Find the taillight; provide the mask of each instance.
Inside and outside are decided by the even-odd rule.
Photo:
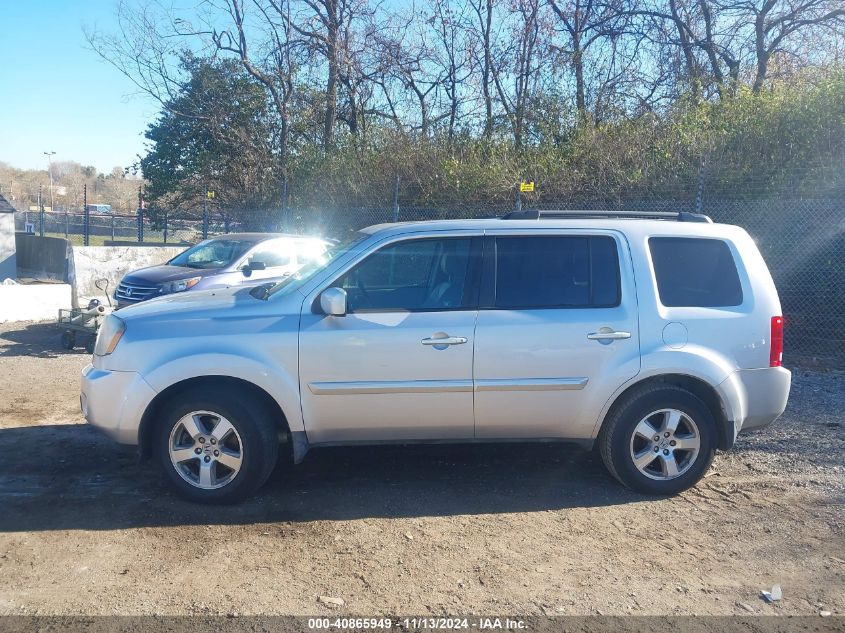
[[[783,343],[784,320],[782,316],[772,316],[771,321],[770,352],[770,367],[777,367],[782,365]]]

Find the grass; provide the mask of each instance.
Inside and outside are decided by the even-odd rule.
[[[144,244],[149,243],[158,245],[164,242],[164,236],[163,232],[153,231],[145,231],[144,238],[144,242],[139,243],[136,238],[116,235],[114,241],[124,242],[128,244]],[[67,239],[75,246],[81,246],[84,242],[84,236],[81,234],[70,233],[66,236],[63,232],[45,232],[44,237],[53,237]],[[89,236],[89,246],[104,246],[106,241],[112,241],[111,235],[92,235]],[[179,241],[175,239],[172,233],[168,233],[168,245],[178,246],[183,245]]]

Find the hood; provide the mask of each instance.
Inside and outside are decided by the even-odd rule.
[[[172,281],[176,281],[196,277],[205,277],[219,273],[222,269],[202,269],[168,265],[157,265],[136,270],[124,276],[122,281],[129,283],[140,285],[145,285],[149,284],[153,285]]]
[[[226,315],[234,308],[238,308],[238,316],[251,316],[254,312],[258,314],[267,303],[250,295],[251,287],[232,286],[222,288],[169,294],[127,306],[118,310],[116,315],[128,321],[150,317],[167,319],[172,316],[195,318],[218,317]]]

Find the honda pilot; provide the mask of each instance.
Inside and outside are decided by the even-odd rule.
[[[280,457],[300,463],[312,447],[349,444],[516,441],[568,442],[597,449],[612,476],[641,494],[669,495],[696,485],[708,469],[717,450],[729,450],[739,433],[767,426],[785,410],[792,375],[782,366],[783,318],[774,282],[753,239],[743,229],[694,214],[623,214],[612,212],[521,212],[498,219],[401,223],[369,227],[279,282],[167,295],[121,309],[100,327],[92,362],[83,371],[81,403],[87,421],[121,443],[139,446],[142,456],[155,458],[175,490],[194,502],[236,502],[260,489]]]

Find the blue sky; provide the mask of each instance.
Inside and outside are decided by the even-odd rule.
[[[96,27],[102,30],[114,30],[115,0],[0,0],[0,160],[20,168],[46,168],[45,151],[55,151],[54,160],[73,160],[107,173],[115,166],[125,167],[135,162],[138,154],[143,152],[143,131],[157,113],[155,102],[138,94],[129,80],[87,48],[82,26]]]

